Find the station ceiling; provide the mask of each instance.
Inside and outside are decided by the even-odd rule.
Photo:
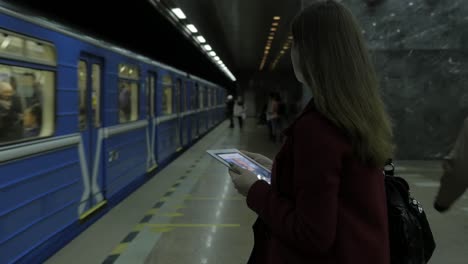
[[[301,0],[196,0],[172,0],[174,7],[180,7],[186,14],[188,19],[200,29],[200,31],[219,53],[228,66],[238,72],[248,72],[259,71],[266,50],[268,38],[272,37],[270,47],[263,70],[270,71],[275,60],[281,55],[274,70],[284,70],[290,68],[288,49],[283,55],[281,51],[287,43],[290,30],[290,23],[301,7]],[[271,28],[275,28],[274,35],[270,36]]]
[[[214,79],[220,82],[229,82],[224,74],[203,55],[193,44],[173,27],[154,7],[150,1],[160,1],[169,7],[179,7],[185,12],[188,21],[196,26],[233,74],[237,74],[258,72],[268,46],[268,52],[262,71],[272,71],[272,63],[277,59],[275,72],[290,69],[290,62],[288,50],[281,54],[280,52],[287,43],[291,20],[300,9],[301,0],[172,0],[168,1],[162,0],[115,1],[98,2],[87,0],[76,1],[34,0],[5,0],[0,3],[19,5],[40,15],[77,29],[82,32],[138,52],[184,70],[194,72],[202,77]],[[270,36],[272,26],[276,28],[274,36]],[[268,37],[275,37],[267,45]],[[273,20],[277,16],[280,20]],[[278,22],[278,26],[271,25]]]

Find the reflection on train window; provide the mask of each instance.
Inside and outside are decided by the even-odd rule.
[[[50,71],[40,70],[23,67],[17,67],[0,64],[0,145],[6,144],[21,140],[50,136],[54,130],[54,118],[55,74]]]
[[[12,35],[6,34],[8,33],[2,33],[4,34],[0,34],[1,50],[1,51],[9,54],[13,54],[19,56],[23,56],[24,48],[24,41],[22,38]]]
[[[119,77],[128,79],[137,80],[139,79],[139,72],[138,67],[133,65],[127,64],[119,64]]]
[[[138,83],[133,81],[124,80],[120,80],[119,83],[119,122],[124,123],[138,120],[138,108],[139,110],[138,103]]]
[[[87,125],[87,111],[88,113],[86,96],[87,94],[87,65],[85,61],[79,61],[78,68],[78,78],[79,100],[79,125],[80,131],[82,131],[86,129]]]
[[[30,40],[26,40],[26,56],[31,59],[43,61],[48,62],[55,64],[56,58],[55,49],[50,45],[39,42],[32,41]]]
[[[169,115],[173,113],[173,108],[172,103],[173,98],[172,97],[172,88],[173,90],[172,77],[169,75],[164,75],[162,82],[163,81],[162,86],[163,84],[162,104],[162,114],[165,115]]]
[[[20,60],[37,62],[50,65],[56,65],[56,54],[54,46],[48,43],[38,40],[23,36],[3,30],[0,30],[0,52],[3,56]]]

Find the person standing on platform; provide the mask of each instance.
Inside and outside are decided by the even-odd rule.
[[[434,207],[437,211],[442,212],[448,211],[455,201],[459,199],[464,194],[468,188],[468,116],[464,121],[464,122],[454,146],[450,154],[447,156],[443,162],[443,173],[440,182],[440,187],[434,203]]]
[[[239,126],[242,130],[243,125],[243,121],[246,117],[246,108],[243,101],[241,97],[239,97],[235,103],[233,113],[234,111],[234,116],[237,117],[237,118],[239,122]]]
[[[234,128],[233,114],[234,108],[234,103],[235,103],[232,95],[228,95],[227,97],[226,104],[226,112],[228,117],[230,121],[230,128]]]
[[[243,152],[271,170],[271,185],[246,169],[232,164],[229,172],[235,188],[246,197],[247,206],[259,216],[253,226],[254,244],[248,264],[390,264],[390,243],[386,193],[383,172],[384,163],[394,154],[392,126],[379,91],[379,83],[361,29],[351,11],[335,0],[324,0],[315,2],[303,10],[292,22],[293,47],[290,52],[296,79],[311,89],[313,97],[299,116],[284,132],[285,141],[275,158],[271,160],[259,154]]]

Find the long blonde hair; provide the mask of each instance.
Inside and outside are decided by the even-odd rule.
[[[356,20],[350,11],[342,5],[332,0],[327,0],[315,3],[304,9],[294,20],[292,26],[294,45],[299,55],[299,65],[306,83],[311,88],[317,110],[345,132],[351,141],[354,152],[361,161],[370,166],[383,166],[386,160],[392,158],[394,150],[392,126],[379,92],[378,81],[363,38]]]

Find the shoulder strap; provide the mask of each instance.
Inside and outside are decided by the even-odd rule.
[[[393,161],[393,159],[389,158],[391,159],[388,159],[384,167],[384,175],[387,176],[394,176],[395,167]]]

